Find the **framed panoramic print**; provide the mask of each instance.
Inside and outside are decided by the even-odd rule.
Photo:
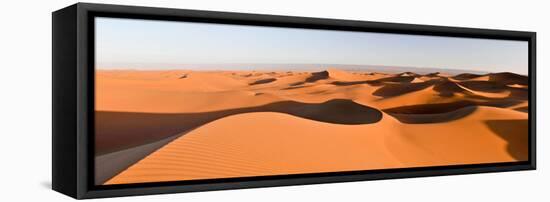
[[[326,19],[79,3],[53,13],[53,189],[75,198],[89,198],[305,184],[535,169],[535,32],[526,32]]]

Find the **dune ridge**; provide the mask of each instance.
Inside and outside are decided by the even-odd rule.
[[[356,103],[350,100],[339,99],[335,99],[321,103],[313,104],[290,101],[275,102],[270,104],[254,107],[232,109],[199,113],[186,113],[170,114],[150,113],[118,112],[96,111],[96,135],[95,141],[96,145],[96,154],[103,154],[153,142],[200,126],[212,121],[228,116],[236,114],[254,112],[277,112],[289,114],[299,117],[317,121],[339,124],[368,124],[377,122],[382,118],[382,113],[376,109]]]

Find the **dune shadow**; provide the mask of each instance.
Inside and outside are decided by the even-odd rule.
[[[499,84],[499,83],[491,81],[464,81],[457,83],[460,84],[460,85],[472,90],[477,91],[493,93],[496,93],[505,91],[509,88],[505,85]]]
[[[181,136],[185,134],[185,132],[180,133],[161,140],[155,142],[142,145],[123,150],[101,155],[95,157],[95,161],[94,178],[95,184],[102,184],[104,183],[119,173],[123,171],[146,156],[152,153],[167,144]]]
[[[528,97],[529,89],[525,88],[518,88],[510,87],[502,83],[497,82],[493,81],[461,81],[463,82],[458,82],[459,85],[464,86],[464,87],[474,91],[484,92],[491,93],[498,93],[508,91],[510,92],[510,95],[504,99],[528,100]]]
[[[522,107],[514,108],[514,110],[521,112],[528,113],[529,109],[529,107],[527,106]]]
[[[508,143],[506,148],[508,153],[515,159],[518,161],[528,161],[528,120],[487,120],[485,122],[489,129],[506,141]]]
[[[461,101],[446,103],[425,104],[404,106],[385,109],[381,110],[383,111],[404,123],[416,124],[429,123],[438,123],[451,121],[459,119],[468,115],[475,111],[478,106],[484,106],[504,108],[519,104],[522,101],[510,100],[502,100],[480,101],[463,100]]]
[[[387,84],[408,83],[412,82],[413,81],[415,77],[413,76],[393,76],[391,77],[383,78],[371,80],[355,81],[335,81],[331,83],[331,84],[339,86],[348,86],[362,84],[367,84],[375,86],[379,86]]]
[[[483,101],[479,101],[475,102],[477,105],[482,106],[488,106],[492,107],[505,108],[510,107],[521,103],[523,102],[518,100],[502,99],[491,99],[493,100]]]
[[[528,100],[529,98],[529,89],[513,88],[509,87],[508,90],[510,91],[510,95],[509,98],[521,100]]]
[[[289,86],[294,87],[294,86],[298,86],[306,83],[304,82],[295,82],[290,84],[289,85]]]
[[[319,80],[328,79],[329,77],[329,72],[327,71],[323,71],[319,72],[314,72],[310,74],[312,75],[305,79],[305,82],[315,82]]]
[[[371,82],[368,80],[364,80],[366,81],[335,81],[331,83],[332,85],[341,86],[348,86],[362,84],[367,84]]]
[[[516,84],[523,85],[527,85],[529,84],[529,80],[528,76],[525,76],[513,73],[507,72],[502,72],[500,73],[496,73],[488,74],[489,78],[489,81],[499,83],[503,85],[511,85]]]
[[[327,90],[317,90],[319,91],[315,91],[307,93],[307,94],[314,95],[323,94],[327,94],[330,92]]]
[[[269,83],[273,82],[277,80],[276,78],[265,78],[267,79],[263,79],[257,80],[249,84],[250,85],[256,85]]]
[[[391,116],[397,119],[402,123],[415,124],[432,123],[436,123],[447,122],[460,119],[474,112],[477,108],[475,103],[467,101],[461,101],[459,102],[446,103],[430,104],[426,104],[406,106],[391,108],[382,110]]]
[[[440,74],[442,73],[438,72],[432,72],[434,73],[429,73],[422,76],[429,77],[440,77]]]
[[[327,71],[322,71],[320,72],[315,72],[311,73],[309,77],[308,77],[303,81],[294,82],[289,84],[288,87],[281,89],[284,90],[288,90],[300,88],[304,87],[306,86],[302,86],[303,84],[317,82],[315,81],[324,80],[330,78],[329,72]]]
[[[447,79],[442,80],[444,81],[437,82],[434,86],[433,90],[437,92],[438,92],[439,96],[444,97],[451,97],[455,95],[457,93],[464,93],[468,92],[466,90],[462,88],[454,82],[451,81]]]
[[[290,90],[304,88],[309,86],[290,86],[288,87],[283,88],[280,90]]]
[[[399,76],[406,77],[419,77],[422,75],[412,72],[408,71],[406,72],[400,73]]]
[[[456,80],[468,80],[473,79],[484,76],[484,75],[475,74],[469,73],[464,73],[456,75],[452,77],[450,77]]]
[[[382,78],[370,81],[372,82],[370,83],[380,83],[389,82],[404,83],[408,83],[413,81],[415,77],[416,76],[394,76],[392,77]]]

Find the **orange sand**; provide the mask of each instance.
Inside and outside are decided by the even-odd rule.
[[[97,71],[96,76],[96,157],[181,135],[176,139],[130,165],[121,172],[108,174],[114,176],[106,181],[95,181],[99,184],[114,184],[290,174],[467,164],[524,161],[528,159],[527,92],[526,77],[509,73],[481,75],[465,74],[452,77],[442,74],[419,75],[411,72],[396,74],[353,72],[331,69],[321,72],[191,71],[139,71],[125,70]]]

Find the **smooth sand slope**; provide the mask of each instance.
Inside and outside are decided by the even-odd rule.
[[[142,71],[122,70],[100,71],[96,72],[96,184],[114,184],[290,174],[466,164],[523,161],[528,159],[527,113],[528,109],[528,77],[510,73],[446,75],[442,73],[422,75],[411,72],[388,74],[372,72],[352,72],[330,69],[326,71],[314,72],[197,71]]]

